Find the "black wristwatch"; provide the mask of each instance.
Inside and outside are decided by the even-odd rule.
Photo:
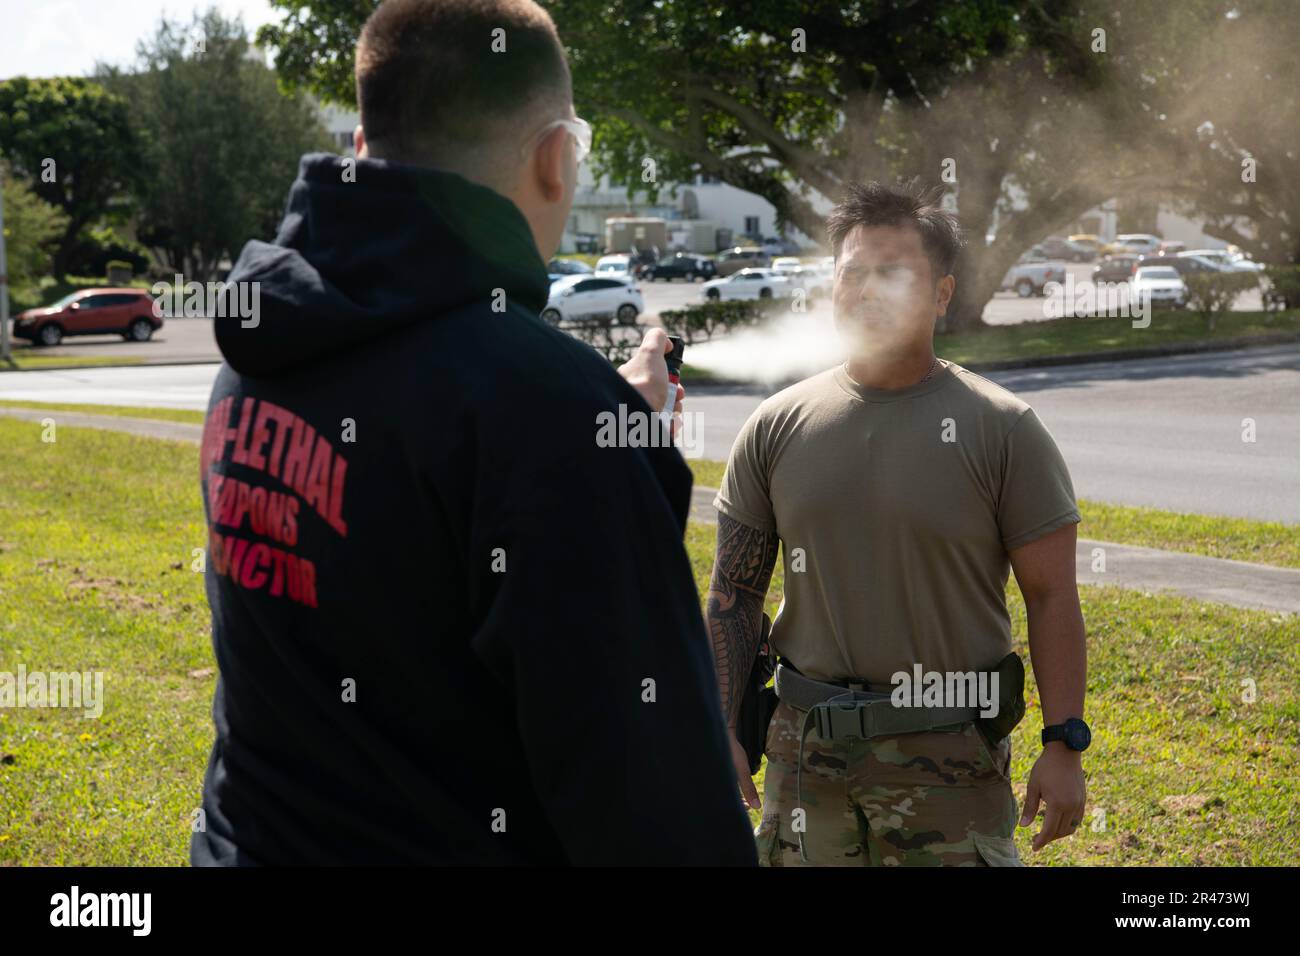
[[[1053,741],[1062,741],[1071,750],[1081,752],[1087,749],[1091,741],[1091,734],[1090,729],[1086,722],[1079,718],[1069,718],[1064,723],[1046,727],[1042,730],[1041,739],[1044,746]]]

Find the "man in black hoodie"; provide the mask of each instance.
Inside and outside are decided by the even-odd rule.
[[[358,46],[358,160],[304,156],[276,241],[247,244],[228,280],[257,293],[255,315],[214,320],[225,363],[214,386],[200,456],[210,540],[206,583],[220,674],[213,709],[216,730],[191,857],[195,864],[477,863],[754,864],[754,844],[735,787],[698,599],[682,538],[690,499],[691,475],[676,448],[598,446],[598,416],[620,409],[652,415],[651,404],[598,354],[539,320],[549,290],[546,266],[567,221],[585,129],[573,114],[568,70],[550,17],[530,1],[386,0],[368,22]],[[659,408],[668,395],[660,332],[623,371]]]

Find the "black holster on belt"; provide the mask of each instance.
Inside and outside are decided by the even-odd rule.
[[[750,673],[743,686],[736,728],[737,738],[748,757],[751,776],[757,773],[763,756],[768,728],[778,702],[774,687],[767,686],[776,668],[776,656],[769,639],[771,623],[767,615],[763,614],[759,649]]]
[[[995,717],[978,718],[975,722],[991,747],[995,747],[1010,733],[1023,717],[1026,709],[1024,697],[1024,669],[1022,661],[1016,653],[1012,652],[1002,659],[993,670],[999,675],[998,711]]]

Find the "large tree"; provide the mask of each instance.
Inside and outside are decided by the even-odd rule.
[[[330,148],[328,138],[310,102],[298,95],[286,96],[278,88],[275,74],[256,55],[241,21],[225,19],[212,9],[187,24],[163,19],[152,37],[140,44],[134,73],[101,68],[101,82],[131,99],[144,142],[141,159],[149,174],[141,195],[139,235],[166,267],[202,282],[213,277],[222,258],[236,256],[246,240],[273,236],[283,211],[285,193],[302,153]]]
[[[823,228],[813,195],[835,200],[849,180],[912,178],[946,183],[971,241],[958,266],[958,294],[944,328],[974,327],[1006,270],[1027,247],[1111,197],[1169,195],[1195,188],[1176,165],[1178,128],[1169,114],[1197,65],[1184,60],[1189,46],[1232,10],[1226,0],[1187,0],[1182,4],[1131,4],[1118,0],[811,0],[798,4],[769,0],[730,5],[699,0],[555,0],[547,3],[568,49],[578,108],[597,123],[596,160],[601,169],[653,195],[658,183],[688,180],[701,171],[770,200],[780,220],[818,238]],[[271,0],[286,16],[258,35],[274,48],[282,76],[339,102],[352,101],[351,45],[374,3],[369,0]],[[996,239],[986,247],[984,234],[997,222]]]
[[[50,270],[51,252],[65,232],[68,216],[57,206],[41,199],[28,179],[16,175],[6,162],[0,160],[0,183],[2,181],[5,242],[9,284],[16,293],[28,292]]]
[[[1206,217],[1205,233],[1242,247],[1260,261],[1281,264],[1300,264],[1300,57],[1300,16],[1293,0],[1253,0],[1249,3],[1227,3],[1188,54],[1195,64],[1195,77],[1173,99],[1171,110],[1179,139],[1179,163],[1186,171],[1185,186],[1177,196],[1185,210]]]
[[[75,78],[32,79],[19,77],[0,83],[0,151],[18,173],[24,176],[38,196],[64,211],[62,231],[55,245],[52,270],[62,279],[68,256],[83,229],[104,217],[117,201],[125,199],[140,182],[139,147],[130,118],[130,104],[91,80]]]

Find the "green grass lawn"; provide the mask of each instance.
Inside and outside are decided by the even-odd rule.
[[[105,704],[99,720],[64,709],[0,709],[0,864],[180,864],[187,860],[191,812],[199,806],[202,773],[212,735],[209,713],[214,682],[208,611],[200,574],[191,571],[192,549],[205,544],[197,476],[197,447],[87,429],[59,428],[56,443],[42,444],[40,424],[0,418],[0,670],[103,671]]]
[[[87,414],[107,415],[117,417],[129,417],[197,424],[203,424],[205,412],[197,410],[84,404],[86,403],[56,403],[13,400],[0,400],[0,407],[28,408],[55,411],[68,411]]]
[[[11,362],[0,361],[0,372],[35,370],[51,368],[138,365],[144,361],[139,358],[118,358],[110,356],[68,356],[50,355],[34,349],[15,349],[11,354]]]
[[[1135,329],[1129,317],[1066,319],[985,327],[977,332],[935,336],[935,350],[938,355],[963,365],[1065,354],[1101,352],[1300,331],[1300,309],[1277,312],[1227,312],[1216,316],[1216,329],[1207,332],[1204,320],[1194,313],[1171,310],[1154,310],[1149,328]]]
[[[39,424],[0,419],[0,671],[103,670],[106,699],[102,718],[91,720],[69,710],[0,709],[0,864],[183,864],[212,732],[209,709],[215,679],[201,575],[191,570],[192,549],[205,544],[197,482],[197,446],[62,426],[56,444],[41,444]],[[1114,589],[1083,588],[1084,610],[1089,629],[1089,716],[1096,740],[1084,764],[1090,775],[1090,807],[1105,810],[1105,829],[1088,828],[1030,858],[1028,830],[1020,837],[1022,853],[1032,862],[1058,864],[1295,865],[1300,797],[1300,704],[1300,619]],[[1031,681],[1029,715],[1016,732],[1014,778],[1021,796],[1041,722]],[[713,527],[691,523],[686,542],[702,597],[712,561]],[[1013,583],[1009,591],[1017,648],[1026,654],[1024,611]],[[1243,704],[1240,687],[1247,678],[1257,683],[1257,703]],[[767,609],[775,613],[784,585],[778,570]]]

